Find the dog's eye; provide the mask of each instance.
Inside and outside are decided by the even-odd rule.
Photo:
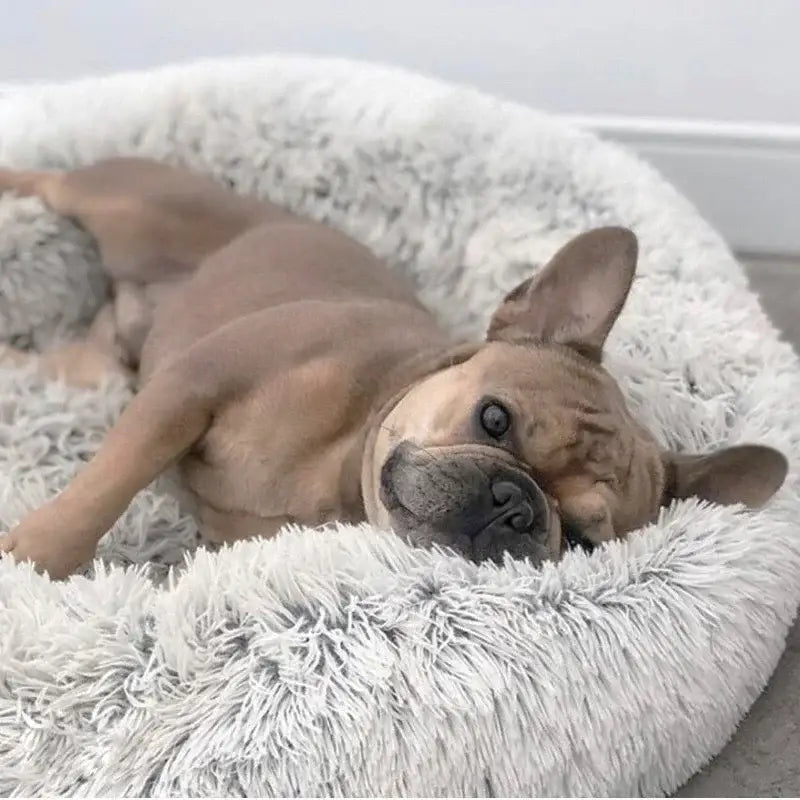
[[[508,431],[511,422],[509,412],[499,403],[493,401],[485,404],[481,411],[480,418],[481,424],[486,433],[495,438],[500,438]]]

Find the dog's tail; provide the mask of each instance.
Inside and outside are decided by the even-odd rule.
[[[57,205],[57,199],[64,172],[55,170],[42,171],[34,170],[13,170],[0,167],[0,192],[12,191],[22,197],[33,196],[38,197],[51,207]]]

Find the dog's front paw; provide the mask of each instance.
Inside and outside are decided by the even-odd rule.
[[[46,573],[53,579],[63,579],[91,560],[95,554],[96,540],[89,532],[68,525],[59,510],[57,500],[49,504],[27,516],[18,526],[4,535],[0,535],[0,553],[11,557],[17,562],[33,562],[37,571]]]

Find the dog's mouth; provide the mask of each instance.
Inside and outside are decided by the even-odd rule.
[[[562,550],[579,548],[588,552],[592,552],[595,548],[595,544],[583,535],[580,529],[574,521],[562,516],[560,519],[562,544]]]
[[[393,530],[412,544],[424,546],[437,545],[450,548],[475,561],[490,560],[500,562],[508,555],[538,563],[560,555],[560,522],[552,505],[542,489],[524,468],[510,461],[506,454],[496,455],[489,448],[459,447],[427,449],[402,441],[392,452],[382,468],[380,478],[380,499],[389,515]]]

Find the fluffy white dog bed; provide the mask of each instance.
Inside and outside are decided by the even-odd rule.
[[[758,514],[686,501],[665,510],[658,524],[589,555],[573,552],[557,565],[476,566],[444,553],[410,549],[392,536],[361,528],[286,532],[275,540],[195,553],[195,528],[163,483],[140,495],[103,544],[94,575],[56,584],[6,560],[0,564],[0,790],[3,794],[146,795],[624,795],[669,793],[720,750],[769,677],[800,598],[798,362],[764,315],[727,247],[679,194],[633,156],[528,109],[398,71],[338,61],[266,58],[210,63],[13,92],[0,100],[0,163],[16,166],[71,166],[112,154],[139,153],[184,163],[350,231],[408,276],[449,325],[478,335],[499,297],[582,228],[609,223],[629,224],[641,238],[641,266],[630,300],[609,344],[609,364],[643,419],[670,446],[695,450],[747,440],[774,444],[791,458],[793,470],[776,500]],[[0,528],[7,527],[62,486],[91,454],[128,396],[118,384],[96,393],[73,391],[9,369],[0,370]],[[97,306],[105,286],[87,236],[30,200],[0,197],[0,338],[40,346],[80,326]]]

